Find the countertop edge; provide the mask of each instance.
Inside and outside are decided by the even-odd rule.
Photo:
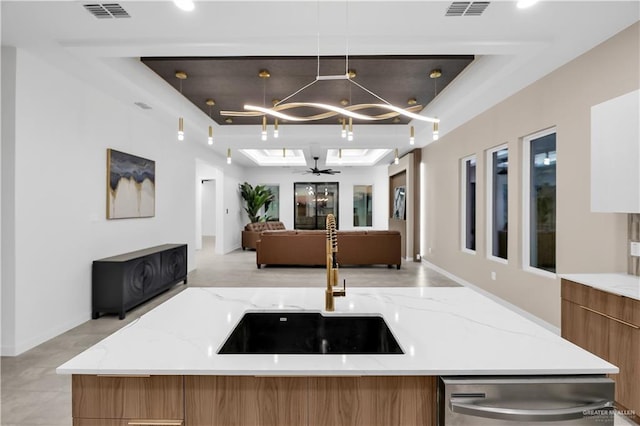
[[[350,370],[346,371],[328,370],[309,371],[289,370],[258,370],[254,371],[242,370],[190,370],[186,371],[170,370],[105,370],[97,371],[93,369],[62,369],[58,368],[55,372],[59,375],[141,376],[171,376],[175,375],[186,376],[243,376],[276,377],[287,376],[291,377],[330,376],[348,377],[367,376],[446,376],[516,376],[531,375],[535,376],[554,375],[592,375],[619,374],[619,368],[593,369],[588,370],[580,369],[566,369],[561,371],[548,369],[536,370],[509,369],[501,370],[418,370],[414,371],[394,370],[375,371],[371,370]]]
[[[560,278],[597,289],[602,291],[640,301],[640,276],[632,275],[620,272],[615,273],[581,273],[559,274]],[[637,289],[633,288],[637,285]]]

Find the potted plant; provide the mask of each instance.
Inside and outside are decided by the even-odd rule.
[[[272,192],[263,185],[257,185],[254,187],[245,181],[244,183],[239,185],[241,195],[246,204],[244,208],[247,213],[251,223],[269,220],[266,214],[261,217],[259,214],[263,206],[265,212],[268,210],[269,206],[274,199]]]

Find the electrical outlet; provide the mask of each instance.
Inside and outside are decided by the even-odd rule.
[[[428,249],[428,253],[431,254],[432,254],[432,249],[430,246]]]
[[[491,274],[491,278],[492,280],[496,280],[497,279],[496,276],[496,272],[493,272],[492,270]]]
[[[631,256],[640,257],[640,242],[630,242],[630,252]]]

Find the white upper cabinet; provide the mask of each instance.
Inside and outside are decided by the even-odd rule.
[[[591,108],[591,212],[602,212],[640,213],[640,89],[596,105]]]

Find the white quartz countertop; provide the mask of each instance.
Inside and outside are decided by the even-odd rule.
[[[562,278],[615,294],[635,299],[640,301],[640,277],[628,274],[620,273],[594,273],[590,274],[564,274],[560,276]]]
[[[313,375],[493,375],[594,374],[617,373],[616,367],[563,339],[559,336],[470,289],[463,287],[414,287],[410,288],[348,288],[346,297],[336,298],[336,311],[324,315],[381,314],[406,354],[398,355],[217,355],[218,350],[245,312],[280,311],[322,311],[324,307],[324,288],[189,288],[116,332],[56,369],[59,374],[192,375]]]

